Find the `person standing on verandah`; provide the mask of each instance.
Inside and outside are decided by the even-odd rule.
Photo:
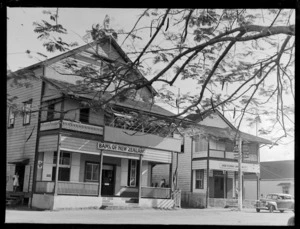
[[[18,188],[19,184],[19,176],[17,172],[13,177],[13,191],[16,192]]]

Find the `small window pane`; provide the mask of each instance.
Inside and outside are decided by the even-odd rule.
[[[86,163],[85,171],[86,177],[84,178],[88,181],[99,181],[99,164],[95,163],[92,163],[88,162],[89,163]]]
[[[204,171],[203,169],[201,170],[196,170],[195,180],[196,180],[195,185],[196,187],[194,188],[199,189],[203,189],[204,187]]]
[[[31,113],[30,114],[31,106],[32,101],[31,100],[29,101],[24,103],[23,108],[24,113],[23,122],[24,126],[25,124],[29,124],[30,123],[30,119]]]
[[[136,173],[137,161],[135,160],[131,160],[130,173],[130,184],[129,182],[130,187],[135,187],[136,185]]]
[[[14,127],[15,117],[15,113],[14,115],[13,109],[11,106],[9,109],[9,113],[8,117],[9,117],[8,123],[8,127],[10,128]]]

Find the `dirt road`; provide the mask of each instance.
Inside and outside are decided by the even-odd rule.
[[[178,225],[182,224],[189,225],[271,225],[287,225],[288,219],[295,214],[292,212],[279,213],[279,212],[270,213],[267,211],[256,213],[255,209],[243,209],[242,213],[235,210],[219,208],[210,208],[208,209],[188,209],[166,210],[149,209],[137,210],[100,210],[96,209],[76,210],[46,211],[18,210],[6,210],[6,223],[31,223],[54,224],[173,224]]]

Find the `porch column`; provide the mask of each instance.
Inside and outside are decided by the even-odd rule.
[[[59,132],[58,137],[58,144],[57,148],[56,167],[55,179],[54,190],[54,195],[57,195],[58,185],[58,181],[59,169],[60,153],[60,145],[61,139],[61,135]]]
[[[209,150],[210,148],[209,139],[208,139],[207,158],[207,179],[206,186],[207,184],[206,197],[206,208],[208,208],[209,196]]]
[[[101,193],[102,179],[102,175],[103,159],[103,152],[104,151],[100,150],[100,156],[99,171],[99,185],[98,192],[98,196],[101,197]]]
[[[260,198],[260,173],[258,173],[256,174],[257,180],[257,200],[261,199]]]
[[[227,199],[227,195],[228,189],[227,179],[228,175],[227,176],[227,171],[225,171],[224,178],[224,187],[225,185],[224,189],[225,193],[224,194],[224,198]]]
[[[139,203],[141,198],[141,193],[142,177],[142,156],[140,153],[139,168],[139,175],[138,190],[138,197]]]
[[[61,110],[60,117],[58,137],[57,152],[56,173],[55,176],[54,192],[54,195],[57,195],[58,185],[59,168],[60,154],[61,137],[62,123],[63,125],[64,115],[66,113],[63,113],[64,111],[65,100],[64,95],[61,103],[60,112]]]
[[[173,174],[172,172],[173,168],[172,164],[173,166],[173,151],[171,154],[171,163],[169,165],[169,189],[170,187],[172,193],[173,190]]]

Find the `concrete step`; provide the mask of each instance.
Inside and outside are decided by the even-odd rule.
[[[22,202],[21,201],[20,199],[9,199],[7,200],[6,201],[6,205],[16,205]]]
[[[135,205],[119,206],[111,205],[113,206],[107,206],[103,205],[99,208],[101,209],[106,210],[130,210],[137,209],[141,209],[141,207],[137,204]]]

